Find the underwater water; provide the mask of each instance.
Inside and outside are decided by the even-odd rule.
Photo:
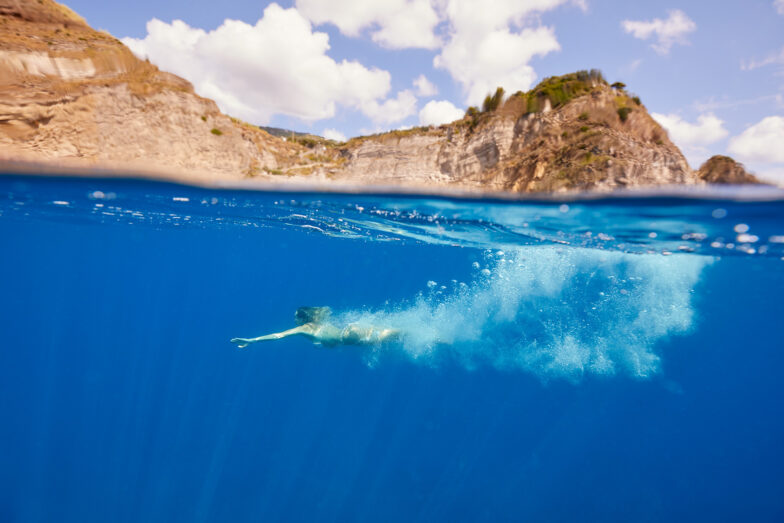
[[[784,329],[784,197],[773,189],[570,201],[506,201],[384,195],[259,192],[196,188],[141,181],[0,176],[0,522],[425,521],[780,521],[784,520]],[[229,341],[293,328],[299,306],[330,306],[333,324],[391,328],[399,335],[382,343],[329,347],[299,336],[238,348]]]

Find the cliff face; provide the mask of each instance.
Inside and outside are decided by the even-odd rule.
[[[618,86],[610,87],[597,72],[584,72],[548,79],[528,93],[516,93],[500,104],[501,98],[484,112],[473,110],[463,119],[448,125],[355,138],[342,145],[313,136],[281,138],[222,114],[213,101],[197,96],[188,82],[135,57],[124,45],[109,34],[92,30],[79,16],[52,0],[0,0],[0,157],[31,160],[76,161],[80,164],[175,171],[185,180],[211,181],[248,179],[395,185],[428,187],[448,186],[472,190],[525,192],[579,190],[608,190],[621,187],[756,180],[714,163],[696,173],[641,104]]]
[[[748,173],[742,165],[730,157],[717,155],[712,157],[701,166],[698,171],[698,176],[707,183],[732,184],[754,184],[761,183],[756,177]]]
[[[92,164],[159,168],[210,173],[217,178],[239,178],[265,168],[276,168],[302,148],[274,138],[255,127],[244,125],[220,113],[214,102],[197,96],[188,82],[135,57],[128,49],[112,36],[92,29],[66,8],[50,0],[0,0],[0,151],[6,155],[32,159],[77,159]]]
[[[350,141],[344,151],[347,163],[337,177],[361,177],[380,183],[412,182],[418,184],[448,183],[466,187],[519,192],[556,191],[575,189],[607,190],[622,187],[670,184],[697,184],[702,182],[690,168],[680,151],[669,140],[665,131],[632,98],[602,82],[591,82],[586,91],[554,109],[546,96],[538,97],[541,109],[532,111],[526,93],[514,95],[495,111],[430,130],[399,132]]]

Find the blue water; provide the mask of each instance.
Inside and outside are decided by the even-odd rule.
[[[782,371],[784,364],[784,200],[773,190],[568,201],[521,202],[378,195],[253,192],[192,188],[147,181],[0,177],[0,522],[487,521],[784,521],[784,425]],[[402,331],[398,341],[367,347],[325,348],[298,336],[238,350],[228,340],[290,329],[297,306],[330,305],[335,322],[385,325]]]

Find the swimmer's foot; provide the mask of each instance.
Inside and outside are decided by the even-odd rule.
[[[241,338],[234,338],[230,340],[231,342],[236,344],[238,348],[243,349],[241,348],[246,348],[251,342],[252,341],[247,339]]]

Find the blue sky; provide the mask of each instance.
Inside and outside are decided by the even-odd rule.
[[[711,154],[730,154],[764,177],[784,181],[784,0],[756,0],[725,2],[674,0],[670,3],[581,0],[388,0],[300,0],[269,2],[245,0],[205,1],[170,0],[123,3],[71,0],[68,4],[96,28],[105,29],[159,66],[192,80],[199,94],[215,99],[224,111],[248,121],[337,137],[452,120],[498,84],[510,91],[529,88],[543,77],[599,67],[610,81],[623,80],[665,127],[695,168]]]

